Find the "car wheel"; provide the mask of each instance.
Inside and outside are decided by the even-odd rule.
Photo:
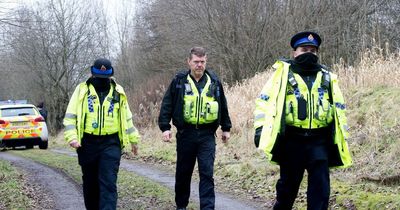
[[[39,148],[42,149],[47,149],[48,147],[48,141],[42,141],[41,143],[40,141]]]
[[[32,149],[34,147],[33,144],[27,144],[29,145],[25,145],[26,149]]]

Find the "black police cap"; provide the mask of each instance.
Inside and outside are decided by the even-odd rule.
[[[111,61],[105,58],[99,58],[95,60],[93,66],[91,66],[91,71],[92,75],[98,77],[103,78],[107,78],[113,75],[114,74],[114,70],[112,66]]]
[[[297,47],[306,45],[315,46],[316,48],[320,48],[319,47],[322,42],[321,38],[317,33],[308,31],[304,31],[296,34],[292,37],[290,43],[291,47],[295,50]]]
[[[94,67],[98,69],[101,69],[102,65],[103,66],[107,69],[111,69],[112,67],[111,61],[105,58],[99,58],[95,60],[93,66]]]

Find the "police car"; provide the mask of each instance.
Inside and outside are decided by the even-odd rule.
[[[36,145],[38,145],[40,149],[48,149],[48,131],[46,123],[44,119],[40,114],[38,108],[31,104],[26,104],[25,100],[21,101],[0,101],[0,145],[3,147],[12,147],[25,146],[27,149],[32,148]]]

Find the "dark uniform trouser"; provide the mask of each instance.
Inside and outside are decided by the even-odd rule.
[[[215,141],[214,130],[208,129],[187,129],[178,131],[177,136],[177,155],[175,193],[175,200],[178,208],[187,207],[190,195],[190,189],[191,179],[197,157],[200,180],[199,186],[200,206],[202,210],[215,208],[215,198],[213,174],[215,155]]]
[[[112,210],[116,209],[117,199],[117,186],[116,184],[121,156],[121,151],[120,142],[117,134],[101,136],[97,136],[84,134],[82,141],[82,147],[78,149],[78,159],[82,170],[83,190],[85,205],[88,210],[95,210],[99,209],[104,210]]]
[[[328,209],[330,190],[330,184],[329,171],[326,146],[324,144],[324,137],[320,138],[299,136],[290,136],[284,140],[286,141],[281,151],[285,151],[284,156],[280,164],[280,178],[276,185],[277,197],[277,201],[274,207],[275,210],[291,210],[298,193],[299,187],[303,178],[304,172],[306,169],[308,173],[307,204],[307,210],[323,210]]]

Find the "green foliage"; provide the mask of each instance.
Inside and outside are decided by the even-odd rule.
[[[156,209],[173,209],[175,205],[174,199],[174,195],[173,191],[162,186],[156,183],[152,182],[145,178],[135,175],[124,170],[120,170],[118,180],[119,198],[119,206],[131,209],[148,209],[151,207],[159,207]]]
[[[400,98],[398,97],[400,93],[400,88],[395,88],[387,86],[378,86],[380,87],[360,89],[354,91],[350,100],[349,98],[350,107],[348,117],[349,115],[349,119],[353,120],[355,124],[364,125],[367,123],[379,122],[377,123],[385,128],[389,128],[397,125],[399,117],[392,113],[400,113],[400,107],[396,105],[400,104]]]
[[[352,96],[349,101],[348,117],[351,128],[351,139],[349,139],[350,147],[353,153],[355,164],[351,170],[363,177],[364,176],[379,178],[387,176],[400,175],[400,161],[399,157],[400,151],[400,119],[398,115],[400,108],[398,105],[400,102],[400,88],[389,86],[389,84],[375,87],[356,89],[352,91]]]
[[[28,196],[23,192],[24,184],[22,174],[20,173],[6,161],[0,160],[0,209],[25,209],[31,205],[31,201]]]
[[[343,207],[341,208],[346,210],[349,206],[351,204],[359,209],[369,209],[373,210],[378,209],[398,209],[400,206],[400,202],[399,187],[393,188],[387,187],[383,187],[379,185],[370,183],[363,183],[355,184],[335,182],[332,185],[333,193],[336,200],[337,206]]]

